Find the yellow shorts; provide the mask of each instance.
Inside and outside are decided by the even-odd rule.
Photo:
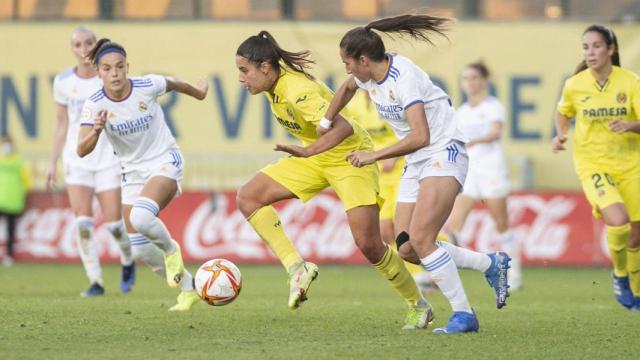
[[[380,211],[380,220],[393,220],[396,208],[396,203],[400,180],[401,173],[397,174],[394,171],[389,173],[380,173],[380,195],[385,201]]]
[[[601,218],[600,210],[616,203],[623,203],[627,211],[631,222],[640,221],[640,174],[618,175],[612,175],[604,171],[592,170],[594,171],[587,171],[579,175],[583,190],[587,198],[593,209],[593,215],[597,218]]]
[[[346,211],[356,207],[377,204],[382,207],[384,200],[379,196],[378,169],[376,165],[370,165],[360,168],[354,167],[347,162],[343,165],[328,165],[311,158],[286,157],[280,159],[275,163],[267,166],[260,170],[286,188],[304,202],[309,200],[321,191],[330,186],[336,193],[341,200]]]

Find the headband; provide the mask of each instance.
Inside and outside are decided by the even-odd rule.
[[[96,63],[98,63],[103,56],[110,53],[118,53],[125,57],[126,57],[126,53],[122,49],[109,45],[102,49],[96,56]]]

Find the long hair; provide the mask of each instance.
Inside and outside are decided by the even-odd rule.
[[[267,61],[274,69],[279,70],[281,60],[289,68],[293,70],[304,74],[309,78],[314,78],[307,71],[315,62],[309,58],[310,54],[310,50],[305,50],[298,52],[292,52],[282,49],[278,44],[274,37],[267,31],[263,30],[257,35],[251,36],[241,43],[237,50],[236,55],[244,57],[249,61],[257,65]]]
[[[123,46],[115,42],[113,42],[107,38],[102,38],[97,41],[95,45],[92,49],[87,56],[92,63],[97,66],[100,57],[99,55],[107,50],[112,49],[123,54],[126,58],[126,51]]]
[[[616,35],[611,29],[603,25],[593,24],[586,29],[583,33],[583,35],[589,32],[597,32],[602,36],[606,43],[607,47],[614,46],[614,52],[611,57],[612,64],[616,66],[620,66],[620,61],[619,48]],[[585,60],[582,60],[578,65],[574,71],[574,75],[588,68]]]
[[[382,61],[385,57],[385,46],[380,36],[372,30],[376,30],[387,34],[392,33],[396,33],[401,35],[409,35],[412,39],[422,40],[433,45],[431,36],[435,34],[447,38],[446,33],[451,19],[427,15],[418,15],[407,14],[385,18],[373,21],[364,26],[354,28],[346,33],[340,42],[340,47],[345,53],[348,56],[356,59],[363,55],[377,62]]]

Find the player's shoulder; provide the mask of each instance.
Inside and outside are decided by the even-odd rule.
[[[322,82],[314,78],[309,77],[303,73],[292,71],[288,71],[283,80],[286,81],[285,85],[286,87],[283,96],[290,101],[298,101],[303,98],[323,93],[325,89]]]
[[[57,74],[54,78],[54,82],[59,83],[65,82],[71,80],[72,80],[76,77],[75,72],[75,68],[73,67],[68,69]]]
[[[503,108],[503,106],[499,99],[492,95],[488,95],[483,102],[484,105],[488,107],[495,108]]]
[[[572,89],[578,87],[584,86],[585,83],[588,84],[591,82],[590,78],[591,76],[589,72],[590,70],[587,68],[572,75],[565,80],[565,88]]]
[[[86,101],[86,103],[93,104],[97,103],[105,99],[105,93],[103,88],[100,88],[100,89],[96,91],[89,96]]]
[[[619,77],[634,84],[640,81],[640,77],[634,72],[628,69],[616,66],[613,66],[613,71],[615,71]]]
[[[130,81],[133,88],[145,88],[152,87],[154,84],[154,77],[158,75],[155,75],[149,74],[149,75],[130,77],[129,78]]]

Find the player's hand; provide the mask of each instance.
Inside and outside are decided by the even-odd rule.
[[[632,123],[620,120],[614,120],[608,123],[608,125],[609,129],[614,132],[618,134],[622,134],[630,130],[631,124]]]
[[[206,98],[207,92],[208,94],[209,83],[207,78],[201,78],[196,82],[195,87],[197,89],[199,93],[195,96],[198,100],[202,100]]]
[[[300,157],[305,158],[310,156],[309,152],[307,148],[301,146],[295,145],[278,144],[274,148],[275,151],[280,151],[288,153],[293,156],[296,157]]]
[[[108,112],[107,110],[99,110],[97,114],[93,128],[99,135],[104,128],[107,120]]]
[[[377,160],[373,152],[365,151],[352,151],[347,157],[347,161],[349,161],[353,166],[358,167],[363,167],[363,166],[375,163]]]
[[[319,125],[316,128],[317,134],[321,136],[325,134],[332,129],[330,128],[328,129],[323,127]]]
[[[564,144],[567,140],[567,136],[565,135],[556,135],[552,140],[552,151],[555,153],[566,150]]]
[[[56,189],[56,176],[57,168],[56,163],[50,163],[48,166],[47,170],[46,183],[46,190],[50,192]]]

